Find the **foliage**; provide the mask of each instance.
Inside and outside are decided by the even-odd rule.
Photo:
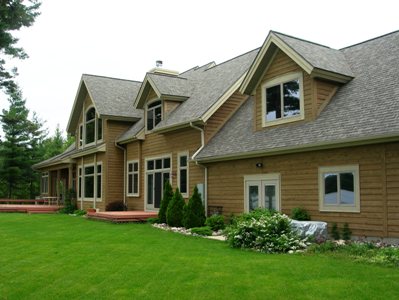
[[[122,202],[124,201],[116,201],[108,203],[106,207],[106,211],[127,211],[127,206]]]
[[[0,264],[1,268],[0,299],[129,299],[133,298],[150,299],[310,299],[397,299],[399,287],[399,270],[368,263],[356,262],[350,257],[343,255],[337,258],[334,253],[319,254],[265,255],[250,251],[237,251],[224,243],[195,238],[154,229],[151,225],[133,223],[116,226],[110,223],[89,221],[83,218],[58,214],[46,215],[8,214],[3,212],[0,216],[1,240]]]
[[[331,232],[331,236],[332,236],[334,240],[339,240],[340,238],[340,233],[338,228],[337,223],[333,223],[332,226]]]
[[[75,191],[72,189],[68,189],[70,190],[66,191],[64,199],[64,207],[58,212],[62,213],[69,214],[75,213],[73,212],[76,211],[76,205],[73,201],[73,200],[75,197]]]
[[[225,223],[224,216],[215,214],[207,218],[205,222],[206,226],[208,226],[214,231],[216,231],[221,230],[225,228]]]
[[[74,211],[73,214],[77,216],[80,216],[85,215],[88,213],[84,210],[82,210],[78,209]]]
[[[23,27],[28,27],[32,25],[39,14],[38,10],[40,6],[39,2],[35,0],[29,0],[30,4],[26,5],[27,1],[15,0],[5,0],[0,2],[0,49],[1,57],[8,56],[12,58],[25,59],[28,57],[23,48],[17,47],[18,38],[12,35],[15,31],[19,30]],[[6,62],[2,57],[0,60],[0,89],[4,89],[8,92],[14,92],[17,87],[13,80],[13,79],[17,74],[17,69],[7,70],[5,66]]]
[[[188,202],[184,207],[183,216],[183,226],[188,229],[190,228],[197,227],[202,227],[205,223],[205,209],[202,202],[201,196],[198,191],[198,189],[195,185],[193,192],[193,193]]]
[[[326,254],[332,254],[337,256],[350,257],[358,261],[360,261],[382,265],[387,266],[399,267],[399,248],[379,243],[377,244],[369,242],[351,242],[344,244],[337,243],[330,241],[318,245],[316,244],[311,245],[308,249],[307,252],[311,254],[317,253]]]
[[[343,240],[346,240],[347,241],[351,239],[351,235],[352,233],[349,227],[348,223],[344,223],[343,229],[342,232],[342,236]]]
[[[58,124],[53,135],[45,139],[42,144],[43,151],[42,160],[45,160],[52,157],[62,153],[74,142],[74,138],[69,135],[65,138],[64,139],[63,133]]]
[[[255,211],[245,214],[237,219],[235,224],[226,229],[228,243],[235,248],[249,248],[257,251],[269,253],[281,253],[300,250],[306,247],[306,240],[301,239],[296,232],[292,231],[290,225],[291,221],[287,216],[278,212],[271,212],[267,210],[255,210]]]
[[[168,206],[173,196],[173,191],[172,186],[171,186],[169,181],[166,181],[164,185],[163,197],[160,204],[160,208],[158,214],[158,218],[160,223],[166,223],[166,214]]]
[[[41,160],[42,153],[40,145],[45,137],[45,132],[42,128],[42,124],[34,113],[33,119],[29,119],[29,111],[25,105],[25,100],[23,99],[21,90],[17,89],[13,92],[8,94],[10,105],[8,109],[3,109],[0,120],[4,134],[4,139],[1,144],[0,151],[1,162],[0,169],[0,183],[5,194],[0,196],[10,198],[29,198],[33,199],[39,192],[39,174],[30,167]]]
[[[311,220],[309,213],[303,208],[299,207],[295,207],[297,208],[293,208],[291,212],[291,219],[297,220],[300,221],[307,221]]]
[[[183,213],[183,211],[185,203],[183,198],[178,188],[176,188],[175,192],[168,206],[166,214],[167,224],[172,227],[182,227]]]
[[[159,222],[159,218],[148,218],[147,221],[147,223],[152,224],[160,223]]]
[[[191,228],[191,233],[194,234],[204,236],[211,236],[213,232],[211,228],[208,226],[205,226],[201,227],[195,227]]]

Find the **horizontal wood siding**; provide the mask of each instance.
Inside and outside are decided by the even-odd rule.
[[[191,128],[187,128],[163,134],[152,133],[147,134],[144,141],[135,141],[127,145],[127,160],[139,159],[140,163],[140,193],[139,197],[127,197],[128,201],[128,207],[134,209],[144,209],[145,189],[144,183],[145,173],[145,159],[154,157],[167,156],[171,155],[172,175],[172,184],[173,188],[177,188],[177,158],[179,153],[184,152],[188,152],[190,157],[198,150],[201,145],[201,135],[200,131]],[[199,183],[204,183],[204,171],[203,167],[199,166],[192,161],[189,161],[189,196],[190,196],[195,185]]]
[[[354,235],[363,236],[381,236],[399,237],[399,145],[395,144],[363,146],[342,149],[328,150],[241,160],[221,162],[208,164],[208,206],[223,206],[223,212],[227,217],[232,213],[237,214],[244,211],[244,175],[275,173],[281,173],[281,201],[282,211],[289,215],[293,207],[303,207],[310,213],[313,220],[321,220],[331,223],[336,221],[341,229],[343,225],[347,221]],[[318,194],[318,168],[322,166],[335,166],[359,164],[360,190],[360,213],[320,212]],[[384,182],[385,166],[386,166],[387,180],[388,207],[386,203]],[[388,233],[386,233],[386,212],[388,212]],[[263,163],[263,168],[255,168],[258,162]],[[385,163],[385,146],[388,150]]]
[[[115,140],[132,125],[130,123],[107,120],[106,124],[107,138],[107,163],[106,182],[105,180],[106,188],[106,197],[104,203],[105,207],[108,203],[116,201],[123,201],[123,188],[124,184],[123,180],[124,172],[124,152],[120,149],[115,146]]]
[[[164,109],[164,118],[166,117],[173,111],[182,103],[178,101],[164,100],[163,103]]]
[[[235,92],[208,120],[205,126],[205,143],[207,143],[224,125],[227,121],[245,101],[249,97],[238,92]]]
[[[316,93],[315,113],[318,115],[324,108],[335,94],[339,86],[338,84],[330,82],[319,80],[314,80]]]
[[[262,97],[261,86],[268,81],[280,76],[293,72],[302,72],[303,76],[304,94],[304,105],[305,121],[313,120],[314,118],[312,90],[312,80],[309,75],[305,72],[290,58],[286,54],[279,49],[277,53],[274,58],[274,59],[269,68],[260,82],[256,89],[255,98],[255,129],[260,130],[264,129],[262,126],[262,119],[264,116],[264,112],[262,112]],[[284,125],[277,125],[280,126],[286,126]]]

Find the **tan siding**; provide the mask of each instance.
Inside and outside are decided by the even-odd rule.
[[[304,105],[305,121],[313,120],[314,118],[313,103],[312,80],[309,75],[305,72],[290,58],[282,51],[278,50],[277,54],[275,56],[273,61],[256,89],[255,98],[255,130],[262,130],[262,116],[263,118],[262,106],[261,85],[267,81],[285,74],[293,72],[302,72],[303,76],[304,94]],[[285,126],[284,124],[279,126]]]
[[[318,80],[314,80],[315,84],[316,95],[315,112],[315,116],[319,114],[329,102],[331,99],[335,94],[339,86],[337,84],[329,82]]]
[[[144,164],[146,157],[147,158],[171,155],[172,171],[172,184],[173,188],[177,188],[177,155],[182,152],[189,152],[190,157],[198,150],[201,145],[201,135],[199,131],[191,128],[184,129],[164,134],[151,133],[146,135],[145,141],[135,141],[127,145],[127,156],[128,160],[135,159],[140,159],[140,193],[139,197],[127,197],[128,207],[132,209],[144,209],[144,203],[145,192],[144,187],[145,166]],[[189,196],[197,183],[204,183],[204,169],[200,166],[196,165],[194,161],[189,161]],[[140,146],[141,148],[141,158],[140,155]]]
[[[398,219],[399,213],[399,143],[387,145],[386,163],[385,159],[385,145],[374,145],[322,151],[231,161],[208,164],[208,206],[223,206],[223,211],[226,216],[241,213],[244,209],[244,175],[275,173],[281,173],[281,201],[282,211],[287,214],[295,207],[301,206],[308,210],[314,220],[322,220],[331,223],[336,221],[341,229],[344,223],[348,222],[354,235],[363,236],[386,236],[386,228],[390,237],[399,237],[399,223]],[[358,163],[360,182],[360,199],[361,213],[320,212],[318,194],[318,167],[323,166],[349,165]],[[264,167],[260,169],[255,166],[257,162],[262,162]],[[386,164],[386,192],[384,186],[385,166]],[[387,207],[385,207],[385,192],[387,196]],[[387,210],[388,216],[388,221],[384,220]]]
[[[248,96],[240,94],[239,92],[235,92],[208,120],[205,126],[205,143],[207,143],[219,130],[241,105],[248,97]]]
[[[154,99],[158,98],[157,94],[156,93],[152,87],[151,88],[146,99],[146,102]]]
[[[165,100],[163,101],[164,109],[164,119],[167,116],[181,104],[181,102],[177,101]]]

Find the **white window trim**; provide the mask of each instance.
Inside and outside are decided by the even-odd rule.
[[[150,157],[146,157],[144,160],[144,195],[143,199],[144,205],[145,210],[147,210],[147,193],[148,187],[147,178],[149,173],[155,173],[156,170],[148,170],[147,167],[147,162],[151,160],[161,159],[168,158],[170,159],[170,169],[169,167],[170,172],[169,181],[172,187],[173,185],[173,166],[172,153],[168,153],[168,154],[159,155],[159,156]],[[154,210],[159,210],[155,208],[154,208]],[[161,169],[164,170],[168,170],[166,169]]]
[[[345,165],[343,166],[319,167],[318,176],[319,174],[318,186],[319,184],[319,210],[327,212],[347,212],[360,213],[360,193],[359,170],[359,165]],[[349,172],[354,173],[354,205],[342,204],[332,205],[328,205],[324,203],[324,187],[325,189],[324,180],[324,173],[342,173],[344,172]]]
[[[262,103],[261,107],[262,111],[261,113],[262,123],[262,127],[274,126],[276,125],[288,123],[303,120],[305,116],[304,109],[304,95],[303,76],[302,72],[296,72],[294,73],[289,73],[285,75],[277,77],[269,81],[267,81],[261,85],[261,95]],[[300,95],[300,115],[293,117],[283,118],[283,117],[277,120],[270,121],[266,121],[266,88],[280,84],[290,81],[295,79],[299,79]]]
[[[126,195],[130,197],[139,197],[140,195],[140,165],[139,160],[129,160],[131,161],[127,161],[126,172],[127,172],[126,181]],[[129,175],[132,175],[134,180],[134,174],[137,174],[138,182],[137,189],[137,193],[129,193]],[[138,168],[137,171],[135,171],[129,172],[129,164],[135,164],[133,163],[137,163]],[[133,191],[134,183],[133,185],[132,189]]]
[[[96,127],[95,137],[96,143],[102,142],[104,138],[104,119],[102,118],[97,117],[97,110],[96,112],[96,118],[95,122],[96,120],[95,129]],[[101,121],[102,129],[102,135],[101,139],[98,139],[98,125],[99,121]]]
[[[49,191],[49,172],[43,172],[41,178],[41,194],[48,195]],[[43,183],[43,179],[45,179],[46,177],[46,181],[47,183],[45,186]]]
[[[189,196],[189,162],[190,158],[189,153],[187,150],[186,152],[182,152],[177,154],[177,186],[178,186],[181,193],[184,198],[188,198]],[[182,193],[181,191],[180,180],[180,170],[186,170],[187,172],[186,178],[187,182],[187,189],[186,193]],[[181,167],[180,164],[180,157],[183,157],[181,156],[186,156],[187,158],[187,166],[185,167]]]
[[[276,203],[277,209],[277,211],[281,211],[281,177],[280,173],[269,173],[267,174],[260,174],[248,175],[244,175],[244,210],[245,212],[249,212],[249,203],[247,195],[247,186],[246,182],[249,181],[277,181],[278,185],[278,194],[279,196],[278,203]]]
[[[85,164],[83,165],[82,176],[82,182],[83,190],[82,197],[83,201],[89,201],[93,202],[96,192],[96,168],[94,163],[89,163],[91,164]],[[85,196],[85,181],[86,177],[85,168],[87,168],[88,167],[93,167],[94,169],[94,173],[87,176],[93,176],[93,190],[94,188],[93,194],[94,196],[89,198]]]
[[[79,124],[78,131],[78,148],[81,149],[83,148],[84,144],[84,126],[81,122],[81,124]]]
[[[90,106],[86,108],[86,110],[84,114],[84,134],[83,143],[83,147],[91,146],[96,144],[97,132],[97,126],[96,122],[97,116],[97,111],[94,105],[90,105]],[[95,112],[95,116],[93,121],[94,123],[94,141],[90,143],[87,144],[86,141],[86,132],[87,122],[86,118],[87,116],[87,112],[94,107]]]
[[[145,108],[145,131],[149,133],[151,133],[156,126],[156,124],[150,131],[147,126],[148,112],[148,106],[152,104],[153,102],[160,101],[161,113],[161,121],[163,120],[164,114],[164,110],[163,103],[162,99],[158,98],[154,98],[150,100],[149,100],[146,105]],[[154,107],[150,109],[152,110],[156,108]]]
[[[95,188],[94,195],[97,203],[98,202],[102,202],[103,190],[103,184],[102,186],[103,178],[103,166],[102,161],[97,161],[95,167],[95,173],[94,188]],[[100,165],[101,167],[101,174],[100,172],[101,178],[100,186],[101,192],[101,197],[98,197],[97,193],[98,181],[97,181],[99,173],[97,172],[98,168],[96,168]]]

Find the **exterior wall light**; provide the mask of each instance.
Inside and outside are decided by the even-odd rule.
[[[262,168],[263,167],[263,163],[262,162],[258,162],[257,164],[256,162],[256,167],[258,168]]]

